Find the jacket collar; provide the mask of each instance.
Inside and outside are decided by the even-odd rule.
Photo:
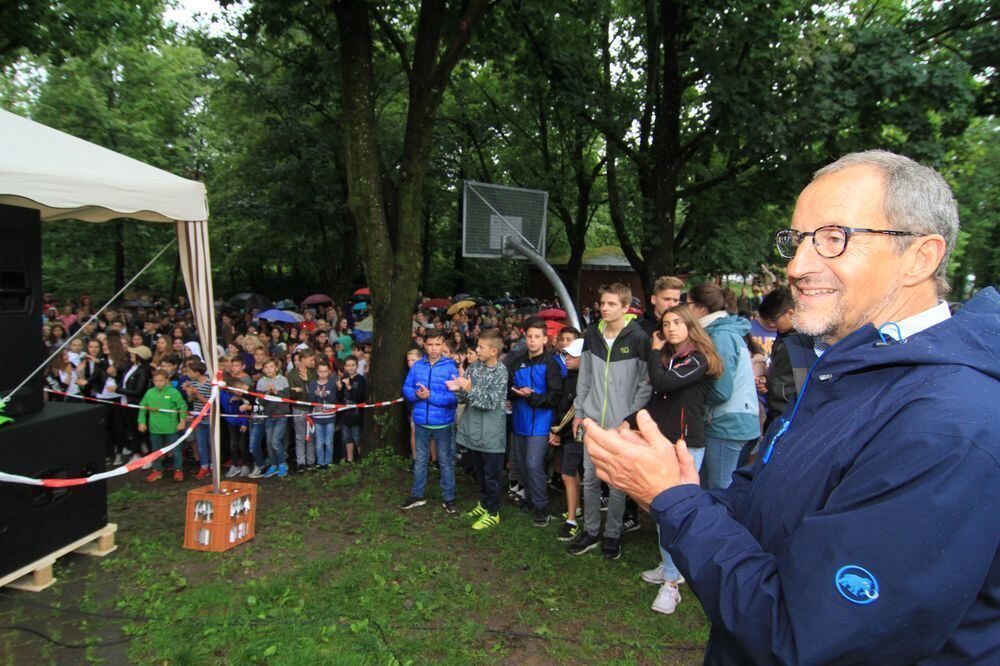
[[[711,324],[720,319],[730,315],[725,309],[705,315],[699,319],[699,323],[703,328],[707,328]]]

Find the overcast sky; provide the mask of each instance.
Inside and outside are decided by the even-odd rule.
[[[189,27],[195,27],[200,24],[211,25],[210,32],[215,33],[220,32],[223,27],[221,23],[212,24],[211,15],[221,13],[222,9],[216,0],[177,0],[175,8],[169,9],[164,14],[166,19],[179,25]]]

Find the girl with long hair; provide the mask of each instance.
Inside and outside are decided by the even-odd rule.
[[[666,309],[661,317],[658,328],[652,336],[648,370],[653,392],[646,408],[664,436],[673,442],[684,438],[699,470],[705,453],[705,436],[703,422],[705,398],[713,381],[723,374],[723,362],[716,350],[709,334],[701,327],[690,309],[683,304]],[[668,552],[660,545],[661,561],[659,566],[642,574],[643,580],[661,586],[652,607],[654,611],[668,614],[673,613],[681,599],[678,587],[684,580]],[[628,419],[632,427],[636,427],[634,415]]]
[[[77,382],[78,376],[75,368],[69,358],[68,350],[64,350],[49,362],[45,380],[47,388],[56,391],[70,395],[81,395],[81,390]],[[47,392],[46,397],[47,401],[56,401],[61,402],[65,400],[65,396]]]

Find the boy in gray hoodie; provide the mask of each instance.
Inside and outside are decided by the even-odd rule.
[[[575,403],[574,432],[580,427],[584,418],[591,418],[604,428],[616,428],[632,413],[645,406],[651,395],[647,361],[651,345],[648,335],[642,330],[634,315],[626,314],[631,298],[631,288],[621,283],[615,283],[601,288],[600,295],[601,321],[585,330]],[[585,447],[584,454],[584,528],[568,548],[569,553],[579,555],[597,547],[601,540],[601,483]],[[625,494],[611,487],[602,551],[607,559],[618,559],[621,555],[620,537],[626,500]]]

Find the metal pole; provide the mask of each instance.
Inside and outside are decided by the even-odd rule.
[[[570,324],[578,330],[582,331],[575,306],[568,292],[557,273],[533,247],[530,243],[510,222],[503,214],[499,211],[468,182],[469,189],[473,192],[496,214],[512,233],[503,236],[503,247],[512,249],[522,254],[538,267],[554,288],[567,313]]]
[[[567,317],[571,325],[578,330],[582,330],[575,306],[565,286],[556,272],[543,257],[517,235],[506,235],[504,239],[504,245],[522,254],[536,266],[551,283],[564,306],[567,313]]]

